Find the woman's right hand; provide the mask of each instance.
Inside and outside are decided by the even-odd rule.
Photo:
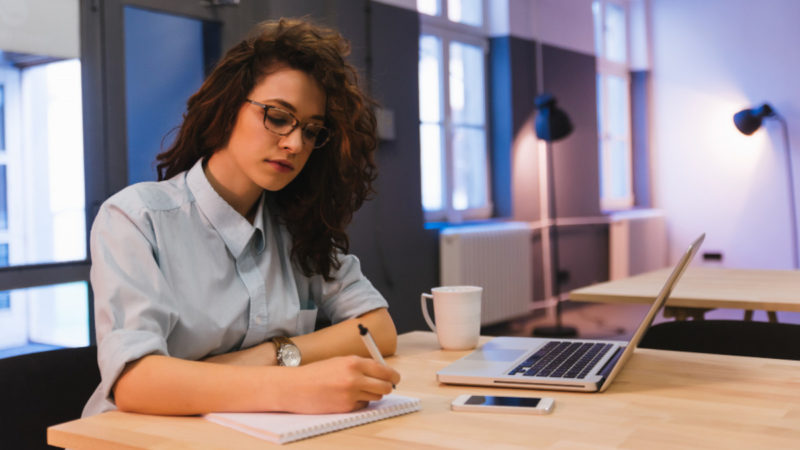
[[[401,380],[397,371],[374,360],[357,356],[340,356],[293,368],[286,368],[287,379],[286,388],[281,394],[281,410],[298,413],[315,414],[348,412],[365,407],[369,401],[380,400],[382,396],[391,393],[394,386]]]

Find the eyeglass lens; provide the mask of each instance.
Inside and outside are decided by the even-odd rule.
[[[297,119],[289,113],[280,109],[274,108],[265,108],[265,115],[264,124],[267,129],[280,135],[285,136],[293,132],[298,123]],[[319,124],[311,123],[307,123],[302,127],[301,132],[303,141],[308,144],[313,144],[314,148],[318,148],[326,144],[329,139],[330,134],[327,128]]]

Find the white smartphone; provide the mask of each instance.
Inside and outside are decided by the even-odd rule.
[[[451,402],[451,410],[456,411],[495,412],[525,414],[546,414],[552,411],[554,404],[554,399],[550,398],[500,396],[463,394],[459,396]]]

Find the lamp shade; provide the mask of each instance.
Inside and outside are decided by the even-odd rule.
[[[556,141],[566,137],[573,131],[573,126],[567,114],[556,105],[556,99],[550,94],[546,93],[540,95],[535,98],[535,106],[538,112],[535,121],[535,131],[538,138],[548,142]]]
[[[735,125],[740,132],[746,135],[750,135],[760,128],[763,118],[774,115],[774,110],[769,104],[765,103],[762,105],[755,108],[741,110],[734,115],[733,119]]]

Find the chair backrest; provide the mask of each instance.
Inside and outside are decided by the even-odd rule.
[[[61,349],[0,359],[0,448],[19,449],[53,448],[46,445],[46,430],[48,426],[79,418],[83,408],[88,399],[100,382],[96,347],[89,347]]]
[[[697,352],[796,360],[800,360],[800,325],[795,324],[726,320],[693,320],[685,321],[664,322],[652,326],[645,335],[638,347]]]

